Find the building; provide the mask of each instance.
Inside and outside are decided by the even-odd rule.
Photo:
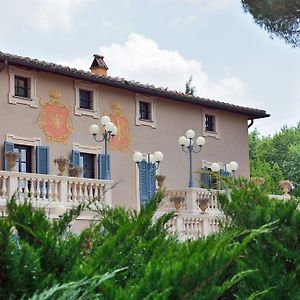
[[[177,141],[179,136],[184,135],[187,129],[194,129],[197,136],[205,136],[206,142],[201,152],[194,156],[194,171],[209,167],[212,162],[218,162],[222,165],[233,160],[239,163],[238,175],[249,176],[248,142],[248,126],[255,119],[269,117],[265,111],[187,95],[174,91],[124,79],[111,77],[107,75],[108,68],[102,56],[95,55],[89,72],[33,59],[0,52],[0,78],[1,122],[0,132],[1,156],[7,151],[18,151],[21,155],[17,165],[18,171],[22,173],[57,174],[59,170],[53,160],[60,157],[70,158],[73,163],[84,167],[84,178],[101,178],[101,166],[98,167],[98,157],[103,151],[103,144],[95,141],[88,128],[93,124],[100,124],[100,118],[107,114],[118,127],[118,133],[110,145],[110,166],[113,181],[119,183],[112,189],[112,204],[139,209],[140,201],[139,171],[132,158],[134,151],[139,151],[146,154],[159,150],[165,155],[158,172],[166,176],[166,187],[170,189],[188,187],[188,157],[182,151]],[[35,188],[40,194],[43,189],[45,196],[49,187],[45,184],[41,187],[38,183]],[[7,170],[7,158],[0,165],[0,170]],[[85,187],[82,193],[89,193],[93,188],[83,183]],[[19,189],[33,188],[24,184]],[[198,173],[197,178],[201,186],[201,177]],[[67,188],[64,184],[59,189]],[[42,180],[42,176],[35,179]]]

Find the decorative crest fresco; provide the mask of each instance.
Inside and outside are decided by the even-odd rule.
[[[122,111],[121,113],[122,108],[120,103],[113,103],[111,107],[112,109],[111,113],[109,115],[110,118],[113,123],[117,126],[118,130],[118,132],[110,144],[110,149],[113,150],[127,151],[128,150],[131,139],[131,135],[128,118],[126,116],[122,115]]]
[[[72,122],[70,118],[70,114],[71,108],[62,103],[61,102],[61,96],[58,90],[52,90],[49,94],[51,100],[47,101],[40,97],[41,113],[38,120],[39,126],[43,129],[46,136],[47,140],[53,142],[57,142],[66,144],[69,136],[73,132],[73,127]]]

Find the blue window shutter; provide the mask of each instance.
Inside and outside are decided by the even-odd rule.
[[[202,168],[203,172],[204,171],[202,175],[202,179],[203,185],[205,188],[209,188],[210,186],[210,176],[209,171],[207,167]]]
[[[36,170],[38,174],[49,174],[49,147],[47,146],[37,146],[36,149]]]
[[[98,178],[101,179],[111,179],[109,175],[110,175],[110,157],[109,153],[108,155],[103,154],[99,154],[98,157]],[[108,176],[106,173],[106,166],[108,169]]]
[[[8,164],[7,160],[4,155],[4,153],[14,151],[14,144],[9,142],[6,142],[5,140],[4,145],[3,161],[4,165],[4,170],[8,170]]]
[[[139,164],[139,181],[140,199],[141,207],[143,207],[146,205],[149,198],[148,191],[149,187],[148,189],[147,168],[147,162],[143,160]]]
[[[72,163],[74,167],[78,167],[80,164],[80,152],[75,150],[72,150]]]
[[[148,169],[150,173],[149,176],[149,182],[150,180],[149,185],[150,189],[149,194],[149,198],[150,198],[155,194],[156,190],[156,171],[155,164],[150,163],[149,168],[150,169]]]

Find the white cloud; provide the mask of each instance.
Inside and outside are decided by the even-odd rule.
[[[90,0],[28,0],[26,1],[12,0],[1,5],[5,13],[0,20],[0,33],[5,34],[5,32],[10,31],[10,27],[14,24],[14,26],[18,24],[21,31],[25,27],[29,27],[32,29],[36,29],[49,30],[57,27],[64,31],[68,31],[72,28],[73,22],[73,14],[79,9]]]
[[[223,9],[229,7],[233,4],[237,2],[237,0],[157,0],[158,2],[163,3],[168,3],[172,4],[176,3],[180,4],[191,5],[195,7],[213,9]]]
[[[123,77],[127,79],[153,84],[158,87],[160,86],[167,87],[172,90],[184,91],[185,87],[185,83],[192,74],[193,80],[192,84],[196,86],[198,96],[241,104],[241,99],[245,95],[246,89],[246,84],[239,79],[229,74],[228,69],[224,74],[223,78],[217,81],[211,80],[208,75],[204,70],[200,61],[185,59],[177,50],[172,50],[160,49],[156,42],[137,33],[131,33],[124,44],[115,43],[108,46],[101,46],[99,53],[105,56],[105,61],[109,67],[109,75],[114,76]],[[62,64],[84,69],[88,69],[92,61],[92,57],[86,57],[73,60],[60,62]]]

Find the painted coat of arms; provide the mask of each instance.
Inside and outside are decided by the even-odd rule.
[[[39,117],[38,122],[39,126],[43,129],[45,134],[48,141],[57,142],[66,144],[69,136],[73,130],[73,126],[70,117],[70,108],[62,103],[61,103],[59,91],[55,90],[49,93],[50,99],[48,102],[41,98],[40,99],[41,109],[41,113]]]
[[[118,133],[117,134],[111,142],[110,145],[110,149],[113,150],[117,150],[126,151],[128,150],[131,139],[131,135],[130,131],[128,118],[121,114],[121,106],[119,103],[115,103],[113,104],[112,105],[112,111],[109,116],[112,122],[116,125],[118,129]]]

